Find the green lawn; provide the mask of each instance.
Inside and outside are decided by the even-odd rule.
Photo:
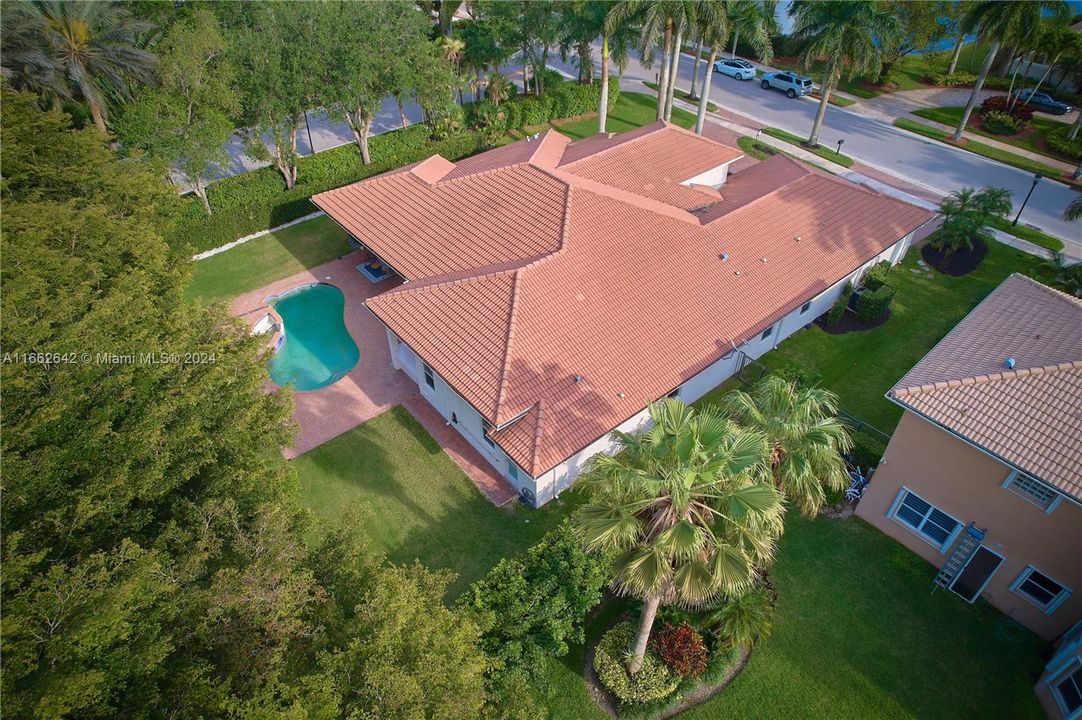
[[[242,293],[340,257],[350,251],[346,233],[328,217],[319,217],[247,242],[231,249],[194,263],[192,282],[187,291],[187,298],[205,303],[225,301]]]
[[[679,717],[699,720],[722,718],[758,719],[791,718],[833,720],[874,718],[950,719],[964,717],[1043,718],[1032,687],[1042,664],[1039,653],[1042,642],[1020,627],[1003,628],[1004,616],[981,601],[972,607],[947,592],[930,593],[934,568],[860,519],[807,519],[790,516],[771,577],[780,595],[773,635],[757,647],[744,671],[719,696]],[[602,719],[606,717],[591,703],[580,677],[582,648],[573,648],[567,657],[550,660],[537,690],[554,719]],[[621,612],[634,611],[634,605],[622,600],[590,623],[588,634],[595,638],[611,625]]]
[[[993,139],[1028,151],[1038,153],[1057,160],[1070,163],[1076,162],[1070,158],[1058,155],[1039,145],[1038,140],[1043,138],[1050,132],[1064,127],[1065,123],[1034,115],[1031,121],[1034,132],[1024,136],[999,135],[986,131],[974,122],[979,114],[974,112],[966,131]],[[960,122],[964,107],[921,108],[913,112],[917,116],[954,127]]]
[[[345,523],[358,528],[394,563],[407,563],[417,559],[430,568],[449,568],[460,576],[450,589],[452,597],[483,575],[500,559],[528,548],[561,519],[575,497],[568,494],[536,511],[500,509],[492,505],[407,410],[398,406],[294,459],[304,503],[316,516],[316,533]]]
[[[1062,241],[1039,230],[1020,223],[1012,227],[1010,221],[1005,219],[994,218],[990,225],[998,229],[1055,252],[1062,250],[1064,246]]]
[[[970,140],[962,144],[956,144],[948,141],[949,134],[945,132],[907,118],[902,117],[896,119],[893,125],[902,129],[912,132],[943,142],[948,142],[955,147],[980,155],[1029,172],[1038,173],[1051,178],[1062,178],[1065,174],[1062,170],[1028,158],[982,143]]]
[[[904,261],[891,270],[889,282],[898,288],[888,321],[876,329],[833,336],[815,326],[800,330],[759,360],[771,369],[793,364],[819,378],[822,385],[838,394],[842,409],[888,433],[892,431],[901,416],[901,410],[883,396],[896,382],[982,299],[1013,271],[1037,274],[1041,264],[1040,259],[993,241],[985,259],[971,274],[955,278],[931,270],[918,272],[919,249],[911,250]],[[721,386],[699,402],[711,402],[732,386]]]
[[[763,133],[775,138],[779,139],[799,147],[804,150],[812,153],[824,159],[847,168],[853,165],[853,159],[843,154],[840,154],[829,148],[821,145],[817,148],[811,148],[803,145],[806,138],[799,136],[777,128],[769,127],[763,130]]]
[[[657,95],[621,91],[616,104],[607,117],[606,131],[615,133],[624,132],[655,122]],[[597,134],[597,115],[592,113],[584,117],[569,121],[555,121],[551,125],[560,132],[576,140]],[[685,128],[693,127],[695,120],[695,115],[675,106],[672,111],[672,123]]]
[[[674,96],[686,102],[692,103],[698,106],[699,102],[699,98],[691,98],[688,91],[677,88],[674,93]],[[714,102],[708,102],[708,111],[713,112],[717,111],[718,107]],[[645,85],[656,92],[657,88],[657,84],[653,82],[644,82]]]

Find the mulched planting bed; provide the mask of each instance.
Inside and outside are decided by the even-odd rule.
[[[980,263],[988,252],[987,244],[982,240],[978,238],[974,240],[972,249],[960,249],[949,255],[945,256],[937,249],[928,244],[924,245],[921,249],[922,258],[932,267],[941,273],[955,277],[963,276],[973,271]]]
[[[816,324],[825,332],[832,335],[839,335],[851,332],[858,332],[875,328],[880,326],[887,322],[891,316],[891,312],[889,308],[878,318],[869,322],[862,321],[854,312],[847,310],[837,324],[829,327],[823,322],[823,318],[816,319]]]

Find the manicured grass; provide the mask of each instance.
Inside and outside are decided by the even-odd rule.
[[[1034,132],[1024,136],[997,135],[977,126],[971,121],[965,131],[980,135],[1032,152],[1038,153],[1050,158],[1070,163],[1077,162],[1070,158],[1058,155],[1039,145],[1037,141],[1056,129],[1061,131],[1065,123],[1034,115],[1031,122]],[[938,108],[921,108],[912,113],[917,116],[955,127],[960,122],[964,109],[963,107],[942,107]],[[973,119],[979,114],[974,112]]]
[[[194,263],[193,278],[186,294],[189,299],[208,304],[227,300],[240,294],[329,261],[348,253],[350,249],[345,232],[325,215],[256,239]]]
[[[1016,225],[1012,227],[1010,221],[1005,219],[995,218],[989,225],[1005,232],[1055,252],[1061,251],[1064,247],[1062,241],[1039,230],[1022,224]]]
[[[737,140],[738,146],[749,156],[758,160],[764,160],[776,154],[782,154],[828,173],[834,173],[825,167],[817,163],[808,161],[792,154],[768,145],[749,136],[740,136]]]
[[[692,98],[688,91],[677,88],[674,93],[675,97],[698,106],[699,102],[700,102],[698,98]],[[707,109],[711,112],[717,111],[718,106],[712,102],[708,102]],[[644,82],[645,85],[656,92],[658,87],[656,83],[650,82]]]
[[[302,502],[316,515],[316,533],[344,524],[359,529],[370,541],[374,548],[387,554],[392,563],[411,563],[416,559],[431,568],[449,568],[460,576],[449,591],[453,597],[483,575],[503,557],[514,555],[535,543],[549,529],[556,525],[574,501],[574,494],[568,494],[536,511],[500,509],[489,502],[405,408],[398,406],[294,459],[300,485]]]
[[[1029,172],[1038,173],[1051,178],[1063,178],[1063,171],[1040,162],[988,145],[975,141],[969,140],[963,144],[957,144],[949,141],[949,134],[915,121],[902,117],[894,121],[893,126],[933,139],[950,144],[956,147]]]
[[[622,91],[614,107],[607,117],[606,131],[616,133],[628,131],[655,122],[657,95]],[[560,132],[576,140],[597,134],[597,115],[593,113],[574,120],[553,122],[552,126]],[[693,127],[695,120],[695,115],[680,108],[673,107],[671,122],[685,128]]]
[[[993,241],[985,258],[973,273],[957,278],[919,267],[920,249],[913,248],[904,261],[890,271],[889,282],[897,287],[897,294],[891,306],[891,317],[885,324],[870,330],[831,336],[816,325],[797,332],[759,360],[763,365],[773,368],[794,365],[819,378],[821,385],[837,393],[843,410],[888,433],[892,432],[901,416],[901,410],[883,397],[885,393],[984,297],[1013,271],[1040,277],[1042,262],[1038,258]],[[733,385],[722,385],[699,402],[713,402]]]
[[[773,137],[784,141],[799,147],[804,150],[812,153],[826,160],[848,168],[853,165],[853,159],[843,154],[839,154],[825,146],[821,146],[817,148],[804,147],[805,138],[793,134],[777,128],[770,127],[763,130],[764,133]]]

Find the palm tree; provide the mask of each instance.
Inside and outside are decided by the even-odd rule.
[[[989,49],[981,66],[972,92],[953,136],[955,142],[959,141],[977,102],[983,85],[1000,46],[1003,41],[1014,41],[1025,36],[1030,29],[1037,27],[1042,15],[1046,12],[1052,16],[1062,18],[1066,16],[1066,4],[1061,0],[986,0],[974,4],[962,23],[966,33],[977,32],[981,39],[990,42]]]
[[[615,64],[619,74],[624,73],[631,56],[631,51],[637,31],[629,20],[615,17],[610,11],[603,22],[600,79],[600,90],[598,120],[598,133],[606,133],[606,128],[609,98],[610,62]]]
[[[670,80],[673,76],[670,70],[671,59],[679,57],[680,34],[693,14],[692,0],[621,0],[614,4],[606,19],[606,27],[611,29],[622,23],[637,19],[640,25],[640,51],[644,60],[650,61],[660,38],[661,40],[661,65],[658,77],[656,120],[664,119],[666,106],[670,103]],[[672,47],[674,32],[677,36],[676,48]]]
[[[1082,218],[1082,194],[1073,199],[1065,208],[1062,215],[1063,219],[1067,221],[1073,221]],[[1078,167],[1082,170],[1082,164]]]
[[[744,33],[746,39],[756,52],[758,60],[768,64],[772,59],[772,49],[771,36],[780,31],[776,16],[776,0],[726,0],[725,14],[729,27],[736,34]],[[720,27],[714,27],[712,33],[704,28],[703,35],[711,41],[711,53],[706,67],[695,126],[695,132],[702,135],[710,93],[714,63],[717,57],[719,46],[725,41],[724,32],[719,33]]]
[[[837,419],[838,407],[836,395],[824,389],[803,387],[776,375],[769,375],[750,392],[736,391],[724,397],[722,407],[738,423],[765,436],[769,445],[771,474],[777,487],[808,516],[814,516],[825,501],[825,489],[840,490],[846,486],[848,478],[841,454],[850,450],[851,440],[845,426]]]
[[[843,69],[847,69],[850,77],[856,74],[868,75],[876,79],[881,68],[881,50],[886,40],[899,32],[898,19],[891,13],[882,9],[874,0],[839,0],[835,2],[818,2],[814,0],[794,0],[790,11],[796,21],[794,33],[811,39],[801,55],[803,65],[808,68],[814,60],[826,58],[825,67],[820,90],[820,104],[807,143],[810,147],[817,147],[819,135],[832,89],[840,78]]]
[[[71,87],[63,77],[59,66],[46,50],[43,38],[44,25],[40,14],[32,3],[19,2],[6,5],[0,17],[0,72],[13,89],[28,91],[36,94],[43,105],[58,108],[61,100],[71,99]]]
[[[706,615],[705,624],[713,630],[715,634],[732,647],[750,648],[757,640],[769,638],[772,628],[772,618],[775,601],[766,587],[760,586],[749,592],[726,600],[721,606]]]
[[[616,456],[600,455],[593,457],[589,471],[580,479],[590,499],[576,515],[575,524],[588,547],[616,553],[611,568],[613,588],[619,593],[641,598],[644,603],[628,668],[630,675],[640,671],[658,605],[704,606],[722,595],[735,596],[751,588],[757,579],[757,569],[769,565],[782,529],[783,497],[766,478],[767,444],[761,434],[739,427],[713,409],[698,411],[677,400],[668,399],[649,406],[653,426],[638,434],[613,433],[620,452]]]
[[[1040,79],[1025,100],[1024,104],[1028,105],[1041,86],[1047,79],[1055,65],[1065,56],[1072,58],[1082,58],[1082,35],[1075,31],[1068,25],[1064,23],[1058,23],[1054,21],[1044,22],[1038,38],[1038,47],[1046,53],[1051,53],[1052,57]]]
[[[74,87],[86,102],[95,124],[103,133],[107,131],[106,96],[129,97],[129,83],[146,82],[151,79],[156,60],[154,55],[136,46],[137,39],[153,27],[150,23],[137,19],[119,2],[48,2],[18,3],[15,8],[22,34],[16,38],[20,43],[35,42],[39,52],[22,55],[22,70],[14,69],[5,58],[5,70],[20,77],[12,79],[13,85],[27,87],[36,85],[48,95],[58,98],[70,97]]]
[[[508,98],[510,93],[510,82],[504,74],[495,71],[488,74],[486,84],[485,95],[486,99],[492,102],[495,107]]]
[[[985,228],[994,217],[1005,218],[1011,207],[1010,193],[1004,188],[987,187],[978,191],[968,186],[953,192],[939,204],[939,212],[943,219],[942,225],[929,244],[941,251],[944,256],[948,256],[961,249],[972,249],[975,239],[982,240],[986,243],[993,239]]]

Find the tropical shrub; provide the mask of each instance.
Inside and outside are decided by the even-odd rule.
[[[857,299],[854,310],[859,319],[867,324],[881,317],[887,310],[897,290],[892,285],[882,284],[875,291],[866,287]]]
[[[608,558],[598,553],[587,554],[573,529],[566,522],[545,535],[539,542],[517,557],[503,559],[482,579],[472,585],[457,603],[476,614],[483,629],[483,647],[491,656],[500,658],[505,668],[519,668],[539,672],[545,655],[560,656],[567,654],[569,643],[584,643],[583,623],[588,611],[600,602],[607,577]]]
[[[890,270],[891,266],[889,261],[884,260],[870,268],[864,275],[862,279],[862,283],[864,287],[870,290],[875,290],[886,284],[886,279]]]
[[[983,114],[991,112],[996,112],[1007,113],[1016,118],[1028,123],[1032,118],[1034,110],[1032,106],[1021,103],[1016,103],[1011,107],[1008,95],[996,95],[987,97],[980,107],[980,113]]]
[[[929,78],[934,85],[945,87],[973,86],[976,81],[976,75],[968,72],[957,71],[950,74],[940,73],[933,73]]]
[[[1082,132],[1073,139],[1066,138],[1069,127],[1064,123],[1064,127],[1056,129],[1046,134],[1045,139],[1049,148],[1055,152],[1075,160],[1082,161]]]
[[[624,659],[631,646],[635,631],[634,623],[626,622],[615,626],[602,637],[595,650],[593,667],[602,685],[614,694],[621,703],[638,704],[653,702],[670,696],[679,686],[681,678],[670,670],[656,654],[648,651],[644,657],[642,668],[633,676],[629,674]]]
[[[1000,188],[988,187],[978,190],[966,187],[952,193],[940,203],[939,211],[943,219],[942,227],[929,239],[929,244],[944,256],[948,256],[961,249],[972,249],[977,238],[986,242],[992,239],[984,227],[995,217],[1004,218],[1010,210],[1010,196],[1007,190]]]
[[[981,114],[981,125],[983,129],[989,132],[1000,135],[1013,135],[1022,131],[1027,123],[1007,112],[991,111]]]
[[[847,283],[842,292],[827,313],[824,319],[824,324],[828,327],[832,327],[838,324],[842,318],[847,307],[849,299],[853,292],[853,288],[851,283]]]
[[[727,600],[707,616],[707,623],[718,638],[725,646],[733,648],[750,648],[759,640],[769,637],[772,627],[775,598],[767,587],[760,585],[748,593]]]
[[[706,669],[709,654],[702,636],[685,620],[678,625],[664,624],[654,638],[654,648],[660,658],[670,670],[683,677],[701,675]]]

